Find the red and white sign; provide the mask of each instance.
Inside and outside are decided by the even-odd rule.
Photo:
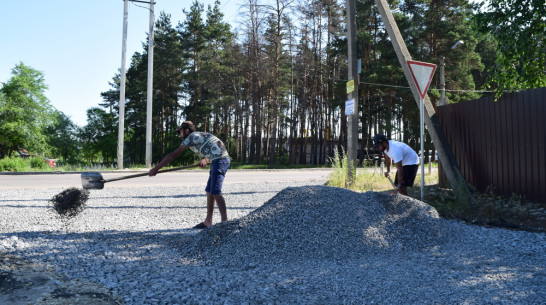
[[[407,62],[413,78],[416,85],[419,91],[421,97],[423,100],[426,95],[433,76],[436,69],[436,65],[429,63],[408,60]]]

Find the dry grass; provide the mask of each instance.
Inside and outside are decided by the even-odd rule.
[[[546,232],[546,203],[531,202],[515,195],[510,198],[500,198],[492,190],[482,193],[472,190],[474,202],[464,209],[456,204],[455,197],[451,189],[446,189],[438,187],[438,178],[437,169],[433,168],[430,174],[425,168],[425,182],[424,201],[435,208],[443,218],[460,220],[472,224],[538,232]],[[359,192],[372,191],[383,192],[392,192],[392,186],[383,174],[381,168],[365,168],[357,170],[355,182],[347,188]],[[408,196],[421,200],[421,176],[419,171],[415,180],[414,188],[408,188]],[[333,170],[338,173],[330,177],[339,179],[346,170],[341,165]],[[336,179],[330,179],[328,185],[342,187],[344,186],[329,183]]]

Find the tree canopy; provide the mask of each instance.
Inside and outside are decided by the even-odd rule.
[[[483,32],[493,36],[497,43],[495,65],[489,69],[490,73],[489,84],[497,88],[497,97],[505,91],[516,91],[524,89],[532,89],[546,86],[546,47],[545,43],[546,27],[546,6],[543,0],[489,0],[482,8],[482,12],[477,15],[477,26]]]
[[[25,148],[30,151],[41,153],[49,153],[49,147],[47,144],[44,129],[53,124],[55,120],[54,110],[44,93],[48,87],[46,86],[43,73],[25,65],[21,62],[14,67],[11,72],[12,77],[0,87],[0,158],[10,155],[19,149]]]

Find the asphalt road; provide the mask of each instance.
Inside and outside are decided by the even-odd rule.
[[[224,184],[266,183],[271,182],[289,182],[322,181],[326,182],[332,170],[330,169],[317,168],[317,169],[261,170],[240,170],[234,169],[228,171]],[[0,190],[15,189],[59,188],[78,187],[82,187],[81,177],[81,173],[40,173],[8,174],[4,173],[0,175]],[[177,186],[181,185],[192,186],[204,186],[208,178],[208,170],[184,170],[176,172],[161,173],[154,177],[150,177],[146,176],[105,183],[105,189],[111,184],[115,184],[115,187],[134,188],[160,186]],[[105,172],[101,173],[102,177],[106,180],[119,177],[133,175],[139,171],[116,171],[114,172]]]

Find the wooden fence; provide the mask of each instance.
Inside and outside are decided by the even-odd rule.
[[[511,94],[505,94],[497,102],[490,98],[486,98],[437,107],[437,114],[466,181],[482,192],[490,188],[497,194],[506,197],[517,194],[526,199],[541,202],[546,202],[546,88],[540,88]],[[447,184],[445,177],[440,169],[440,185]]]

